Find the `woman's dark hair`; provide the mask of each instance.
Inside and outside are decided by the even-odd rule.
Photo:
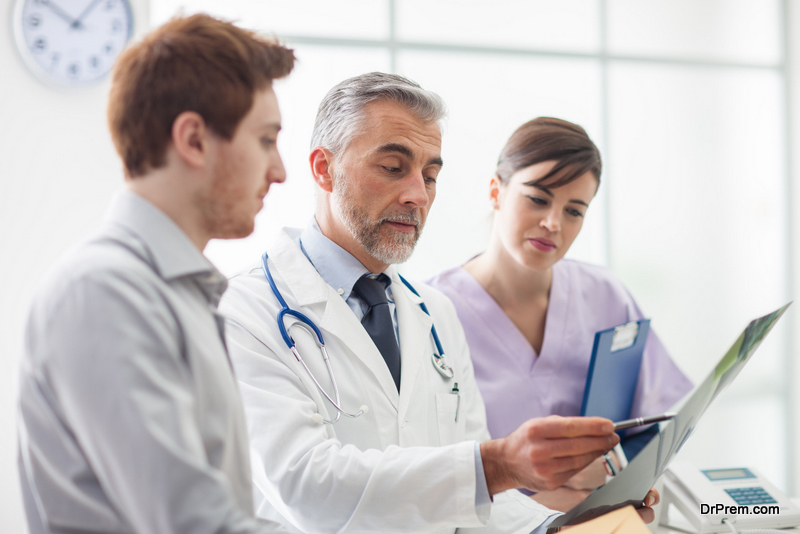
[[[496,172],[502,183],[506,183],[515,172],[535,164],[547,161],[558,162],[547,175],[536,181],[543,182],[556,178],[547,186],[555,188],[568,184],[588,172],[592,172],[599,183],[602,169],[601,153],[582,127],[564,120],[547,117],[539,117],[523,124],[510,136],[499,157]]]

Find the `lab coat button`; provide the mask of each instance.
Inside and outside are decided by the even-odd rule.
[[[339,288],[337,291],[337,292],[339,295],[343,295],[344,291],[342,288]]]

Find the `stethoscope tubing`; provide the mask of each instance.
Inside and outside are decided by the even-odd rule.
[[[296,359],[304,368],[318,389],[337,411],[336,417],[332,420],[321,419],[321,423],[332,424],[338,421],[341,415],[351,418],[356,418],[367,412],[365,405],[356,413],[348,412],[341,408],[339,390],[321,331],[306,315],[289,307],[276,285],[268,265],[268,253],[264,252],[261,258],[262,269],[273,293],[281,306],[276,319],[282,338]],[[326,365],[333,389],[333,399],[324,389],[311,371],[296,347],[296,343],[289,333],[292,326],[299,326],[313,333]],[[432,323],[431,332],[438,354],[434,352],[432,356],[433,365],[440,374],[447,379],[453,378],[454,370],[444,362],[444,351],[434,325]],[[404,277],[400,276],[400,280],[415,296],[422,298],[416,290]],[[291,316],[299,320],[287,329],[285,324],[286,316]],[[423,301],[418,304],[423,312],[430,316],[429,311]]]

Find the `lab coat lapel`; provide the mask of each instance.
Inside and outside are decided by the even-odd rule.
[[[366,331],[342,297],[324,281],[288,232],[283,232],[270,255],[276,269],[301,308],[297,310],[306,315],[322,330],[335,374],[337,370],[337,350],[331,347],[331,338],[335,337],[367,367],[395,408],[398,408],[399,395],[391,374],[381,354]]]
[[[334,289],[329,287],[329,293],[324,314],[319,325],[327,334],[334,336],[356,356],[369,370],[374,376],[386,396],[390,399],[393,406],[398,409],[399,396],[396,386],[389,370],[380,352],[356,316],[343,299]]]
[[[390,267],[386,272],[392,279],[392,292],[395,304],[399,329],[401,356],[401,386],[399,416],[403,418],[415,394],[414,389],[417,377],[424,362],[430,359],[431,330],[432,318],[420,308],[421,298],[415,295],[403,284],[394,268]]]

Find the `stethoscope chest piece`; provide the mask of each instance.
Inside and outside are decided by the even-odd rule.
[[[445,362],[443,357],[433,352],[431,358],[434,367],[444,378],[448,379],[452,379],[454,376],[454,369]]]

